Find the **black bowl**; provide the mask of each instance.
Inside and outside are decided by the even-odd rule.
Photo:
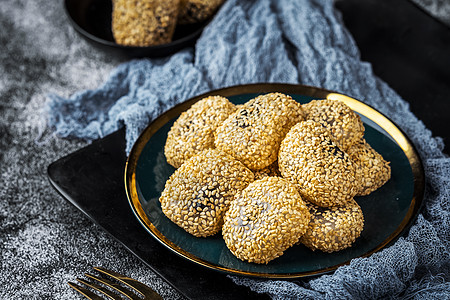
[[[209,21],[190,25],[178,25],[175,30],[173,37],[172,42],[165,44],[154,46],[143,47],[133,46],[125,46],[115,43],[111,29],[112,9],[112,0],[65,0],[64,5],[67,16],[75,30],[90,42],[101,49],[132,57],[161,57],[170,55],[186,47],[193,45]]]

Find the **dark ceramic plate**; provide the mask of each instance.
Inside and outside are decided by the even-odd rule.
[[[180,25],[176,27],[172,42],[161,45],[145,47],[124,46],[115,43],[111,29],[112,9],[112,0],[65,0],[64,5],[67,16],[75,30],[90,42],[102,49],[131,57],[163,57],[174,53],[186,47],[194,44],[209,20],[201,23],[189,25]]]
[[[148,126],[137,140],[129,156],[125,171],[125,187],[131,207],[143,227],[160,242],[179,255],[206,267],[234,274],[263,277],[293,278],[320,274],[332,271],[342,265],[347,264],[354,258],[368,256],[392,243],[409,228],[419,211],[422,203],[424,188],[424,177],[421,161],[413,146],[406,136],[387,118],[372,108],[355,99],[336,93],[317,88],[299,85],[275,84],[254,84],[239,86],[213,91],[186,101],[162,115]],[[338,99],[343,101],[361,116],[365,126],[365,139],[387,160],[391,162],[392,177],[384,186],[367,196],[355,198],[362,208],[365,218],[365,227],[361,235],[351,248],[329,254],[318,251],[314,252],[302,245],[296,245],[285,251],[284,255],[265,265],[260,265],[241,261],[232,255],[225,245],[220,233],[212,237],[204,238],[197,238],[187,233],[169,220],[162,212],[158,199],[164,187],[165,182],[175,169],[166,163],[163,150],[168,131],[178,116],[195,102],[208,95],[222,95],[238,105],[260,94],[276,91],[288,94],[301,103],[306,103],[313,99]]]

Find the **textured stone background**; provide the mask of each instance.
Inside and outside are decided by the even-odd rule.
[[[62,8],[62,1],[38,0],[34,1],[20,0],[1,0],[0,9],[0,209],[0,299],[20,298],[25,299],[43,298],[64,299],[79,297],[66,285],[95,265],[100,265],[127,274],[152,286],[166,298],[181,298],[178,294],[164,282],[153,274],[139,261],[54,191],[46,178],[46,168],[53,161],[85,145],[82,141],[60,139],[46,129],[45,118],[41,111],[48,92],[67,97],[77,91],[97,87],[120,61],[95,50],[77,35],[68,24]],[[425,7],[444,22],[449,24],[449,1],[414,1]]]

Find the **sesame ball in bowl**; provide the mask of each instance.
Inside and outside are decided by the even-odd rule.
[[[223,153],[216,149],[207,149],[192,157],[184,163],[169,178],[161,195],[160,200],[162,212],[173,222],[182,228],[187,232],[198,237],[204,237],[216,234],[221,229],[223,222],[223,216],[235,194],[244,189],[248,184],[254,180],[254,176],[252,172],[241,163],[229,155]]]
[[[294,185],[280,177],[266,177],[250,184],[240,193],[234,199],[225,215],[222,234],[228,248],[235,256],[244,261],[265,264],[282,255],[284,251],[296,243],[306,231],[310,220],[310,214],[306,205]]]
[[[389,163],[374,149],[363,138],[361,141],[353,145],[347,152],[354,163],[356,167],[356,178],[359,183],[360,188],[357,193],[357,196],[362,196],[367,195],[376,190],[387,182],[391,176],[391,169]]]
[[[290,128],[292,126],[303,119],[303,112],[300,104],[287,95],[280,93],[269,93],[252,99],[247,102],[225,120],[217,129],[215,133],[215,146],[225,152],[230,154],[234,157],[242,162],[253,171],[257,171],[266,167],[273,163],[277,158],[278,149],[281,141]]]
[[[173,54],[189,46],[193,45],[213,16],[204,21],[192,24],[177,24],[172,33],[172,21],[176,18],[173,4],[180,0],[160,1],[144,1],[141,3],[152,2],[161,2],[161,6],[173,5],[168,7],[166,11],[156,12],[155,18],[146,16],[154,12],[144,9],[139,9],[131,16],[132,10],[127,10],[125,6],[138,4],[135,0],[128,1],[120,0],[116,6],[115,19],[113,22],[113,1],[109,0],[64,0],[64,7],[68,20],[75,30],[94,47],[111,55],[123,59],[146,57],[165,57]],[[146,33],[146,26],[153,27],[151,35]],[[153,44],[144,46],[150,40]],[[126,10],[122,16],[122,12],[123,8]],[[171,34],[171,41],[167,40]],[[113,34],[113,25],[115,29]]]
[[[172,126],[168,134],[164,149],[167,162],[176,168],[180,167],[182,163],[191,157],[206,149],[214,148],[214,132],[219,125],[232,113],[236,110],[235,105],[225,98],[220,96],[209,96],[192,105],[190,109],[182,113]]]
[[[289,180],[297,186],[302,197],[318,206],[327,207],[344,205],[354,197],[358,189],[355,179],[356,172],[353,163],[348,155],[339,148],[328,130],[320,124],[311,120],[303,121],[293,126],[281,143],[278,161],[280,171],[283,177]]]
[[[346,205],[337,207],[327,208],[320,207],[310,203],[307,204],[311,214],[311,221],[305,234],[301,237],[300,242],[305,245],[313,251],[317,249],[329,253],[342,250],[352,246],[355,241],[360,235],[364,226],[364,217],[361,208],[355,200],[351,199]]]
[[[323,100],[314,100],[304,105],[305,117],[308,120],[312,120],[321,124],[327,128],[330,132],[340,148],[345,151],[354,144],[358,142],[363,138],[365,129],[360,117],[349,107],[342,101],[325,99]]]

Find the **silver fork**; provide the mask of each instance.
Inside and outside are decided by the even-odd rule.
[[[91,279],[91,281],[87,281],[81,278],[77,278],[78,282],[97,291],[111,299],[124,299],[118,295],[120,294],[115,293],[109,289],[97,283],[100,283],[125,296],[129,299],[135,300],[136,299],[142,300],[143,299],[164,299],[153,290],[153,289],[142,283],[134,279],[125,276],[113,271],[100,267],[94,267],[93,269],[100,273],[107,275],[130,287],[134,292],[117,283],[105,278],[86,273],[85,276]],[[104,299],[93,292],[73,282],[68,282],[69,286],[76,290],[87,298],[93,300],[100,300]],[[139,293],[141,296],[137,295],[135,292]]]

